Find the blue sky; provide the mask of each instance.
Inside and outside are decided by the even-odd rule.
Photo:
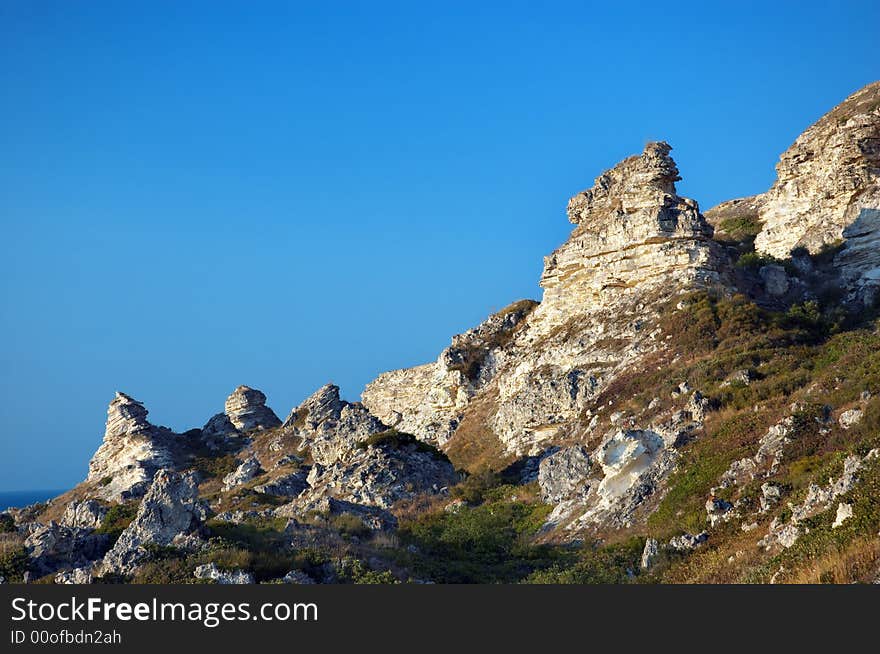
[[[541,259],[568,236],[565,203],[604,170],[653,139],[669,140],[683,177],[678,189],[707,208],[722,200],[763,191],[773,182],[775,159],[803,129],[854,90],[880,77],[880,4],[874,2],[689,3],[506,3],[38,2],[0,2],[0,196],[2,305],[0,319],[0,490],[70,487],[86,475],[88,459],[100,443],[107,404],[118,388],[145,402],[153,422],[181,430],[204,424],[238,383],[261,388],[281,418],[317,387],[332,379],[351,400],[380,371],[433,360],[452,337],[516,298],[540,296]]]

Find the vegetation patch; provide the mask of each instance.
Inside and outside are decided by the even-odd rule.
[[[136,500],[132,500],[127,502],[116,504],[110,507],[100,527],[94,531],[99,534],[106,534],[111,537],[111,541],[115,542],[121,534],[129,525],[133,520],[137,513],[140,503]]]

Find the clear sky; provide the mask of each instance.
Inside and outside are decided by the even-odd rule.
[[[683,177],[678,189],[708,208],[719,201],[763,191],[773,182],[775,159],[805,127],[857,88],[880,77],[880,2],[648,2],[471,2],[91,2],[7,0],[0,2],[0,193],[2,307],[0,311],[0,490],[69,487],[86,476],[88,459],[101,442],[107,404],[118,388],[145,402],[153,422],[181,430],[204,424],[238,383],[261,388],[281,418],[319,385],[333,380],[352,401],[379,371],[432,361],[452,337],[516,298],[538,297],[542,259],[568,236],[565,203],[604,170],[656,138],[669,140]]]

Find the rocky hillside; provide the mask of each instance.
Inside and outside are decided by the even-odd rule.
[[[668,143],[652,143],[607,171],[567,203],[573,233],[544,261],[542,302],[518,301],[459,336],[432,363],[384,373],[365,387],[360,402],[346,402],[332,384],[321,387],[280,421],[260,391],[240,385],[203,427],[180,433],[151,424],[144,404],[120,392],[109,404],[106,431],[81,485],[48,503],[2,514],[2,577],[48,583],[129,582],[221,583],[472,582],[847,582],[880,580],[880,333],[877,320],[880,268],[880,82],[856,92],[807,130],[780,158],[777,182],[763,195],[728,201],[702,214],[697,201],[677,195],[678,170]]]

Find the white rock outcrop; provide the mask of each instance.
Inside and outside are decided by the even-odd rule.
[[[843,247],[834,262],[848,279],[858,285],[880,285],[880,82],[875,82],[854,93],[799,136],[791,147],[782,154],[777,165],[777,180],[761,200],[757,217],[763,226],[755,241],[756,249],[782,259],[788,258],[794,248],[802,247],[813,253],[843,242]]]
[[[156,474],[147,493],[143,499],[135,517],[103,559],[100,568],[101,575],[110,573],[131,574],[139,564],[150,557],[149,545],[167,546],[188,544],[193,536],[200,531],[207,512],[198,495],[197,479],[194,472],[180,473],[163,470]]]
[[[106,427],[103,443],[90,461],[87,481],[93,483],[92,495],[106,500],[117,501],[143,495],[158,470],[175,467],[175,441],[178,436],[166,428],[155,426],[146,420],[148,412],[142,403],[123,393],[118,392],[108,408]]]
[[[253,575],[247,572],[238,569],[225,571],[220,569],[214,562],[197,566],[194,571],[194,577],[198,579],[212,581],[215,583],[225,585],[242,585],[255,583]]]
[[[281,425],[281,421],[270,408],[266,406],[266,395],[260,391],[243,385],[238,387],[227,397],[225,404],[225,413],[232,425],[238,430],[246,432],[258,429],[270,429]]]

